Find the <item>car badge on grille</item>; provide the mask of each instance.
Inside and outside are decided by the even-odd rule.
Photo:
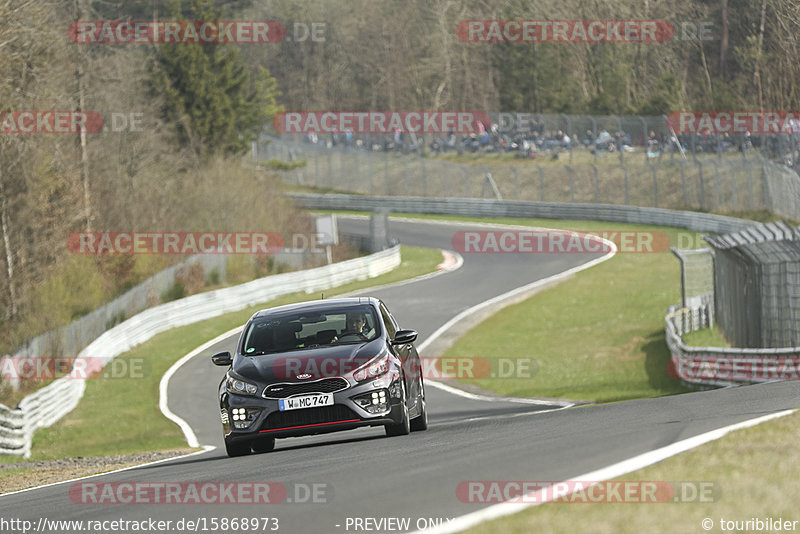
[[[304,373],[302,374],[296,375],[296,378],[301,380],[309,378],[311,378],[312,375],[308,373]]]

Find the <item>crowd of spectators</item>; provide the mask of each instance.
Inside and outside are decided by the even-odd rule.
[[[583,134],[570,134],[562,129],[548,129],[543,121],[533,119],[528,122],[502,126],[496,123],[479,127],[477,132],[469,134],[415,135],[397,130],[391,134],[355,134],[351,131],[321,136],[311,132],[305,136],[305,141],[321,147],[334,148],[348,148],[378,152],[421,153],[424,141],[427,145],[424,150],[428,154],[462,153],[512,153],[521,158],[549,157],[557,159],[562,152],[573,150],[585,150],[593,154],[625,152],[644,150],[648,157],[655,158],[671,152],[683,152],[687,155],[703,153],[709,154],[760,150],[764,155],[793,167],[800,164],[796,156],[800,151],[800,133],[752,135],[748,132],[738,135],[709,133],[675,134],[665,128],[661,131],[650,130],[646,135],[641,131],[633,133],[621,130],[611,132],[606,128],[586,129]]]

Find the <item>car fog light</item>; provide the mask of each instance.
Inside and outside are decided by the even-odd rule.
[[[352,400],[360,407],[369,413],[376,414],[386,412],[389,408],[387,397],[387,391],[382,389],[382,390],[366,393],[353,397]]]
[[[231,419],[233,423],[233,427],[237,429],[244,429],[249,427],[257,418],[261,411],[261,408],[231,408]]]

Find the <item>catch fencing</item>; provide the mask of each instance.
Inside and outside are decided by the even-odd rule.
[[[800,228],[794,229],[784,223],[771,223],[724,235],[707,235],[703,238],[714,249],[715,257],[714,275],[716,289],[715,304],[717,320],[727,340],[737,347],[758,348],[780,348],[800,345]]]
[[[800,177],[791,169],[755,155],[746,158],[736,155],[721,157],[703,155],[685,160],[681,157],[629,158],[623,162],[613,154],[605,153],[597,160],[585,153],[573,163],[564,160],[554,161],[552,157],[514,162],[506,158],[486,156],[473,165],[457,163],[446,157],[420,157],[387,151],[372,151],[341,146],[328,148],[283,137],[258,147],[256,158],[263,160],[277,158],[291,161],[304,160],[306,165],[284,172],[284,180],[293,184],[350,193],[370,195],[442,198],[486,198],[546,202],[607,204],[725,212],[749,212],[765,210],[792,220],[800,220]]]
[[[401,260],[399,245],[374,254],[308,270],[272,275],[237,286],[197,294],[145,310],[104,332],[81,351],[76,358],[91,358],[87,370],[100,361],[103,366],[118,355],[168,329],[190,324],[271,300],[280,296],[301,291],[309,293],[355,281],[371,278],[390,271],[399,265]],[[69,412],[77,405],[85,390],[85,380],[66,377],[59,379],[27,396],[13,410],[0,404],[0,454],[11,454],[29,457],[32,437],[35,430],[52,424]]]
[[[735,233],[702,236],[712,249],[673,251],[681,261],[682,304],[670,307],[666,317],[666,334],[676,375],[687,384],[716,387],[742,383],[753,383],[800,378],[800,320],[800,228],[794,229],[784,223],[755,224]],[[683,339],[684,334],[713,327],[715,319],[732,348],[688,346]]]

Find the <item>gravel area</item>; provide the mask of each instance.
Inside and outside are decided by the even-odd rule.
[[[41,485],[54,483],[84,476],[106,472],[187,454],[199,449],[183,448],[172,450],[94,457],[81,457],[0,464],[0,494]]]

